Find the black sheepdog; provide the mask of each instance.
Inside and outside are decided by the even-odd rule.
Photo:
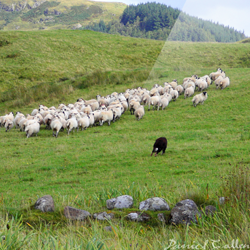
[[[167,139],[165,137],[161,137],[157,139],[154,144],[152,154],[151,152],[151,157],[155,151],[155,155],[156,157],[158,153],[162,151],[162,154],[164,154],[167,147]]]

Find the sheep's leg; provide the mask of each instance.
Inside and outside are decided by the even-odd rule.
[[[110,127],[110,121],[109,119],[108,124]]]
[[[59,131],[57,131],[56,136],[57,139],[58,135]]]

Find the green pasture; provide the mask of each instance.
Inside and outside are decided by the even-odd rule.
[[[133,209],[137,209],[140,201],[155,196],[160,196],[168,202],[171,208],[180,200],[186,198],[194,199],[201,208],[206,204],[214,204],[218,207],[218,197],[227,195],[222,187],[231,171],[237,166],[248,167],[250,162],[249,149],[250,132],[249,89],[250,79],[249,62],[250,44],[184,43],[167,42],[158,58],[163,42],[121,37],[85,31],[51,31],[49,32],[2,32],[0,40],[11,42],[0,47],[1,66],[0,83],[2,97],[19,86],[28,90],[42,82],[63,87],[66,83],[71,89],[70,93],[62,92],[63,98],[55,93],[45,93],[44,100],[33,100],[22,106],[9,99],[0,103],[1,116],[10,111],[29,113],[41,103],[48,106],[58,106],[61,102],[74,103],[79,96],[86,99],[95,98],[96,94],[106,95],[115,91],[123,92],[128,88],[142,86],[150,88],[155,84],[176,79],[181,83],[183,78],[195,74],[201,76],[215,71],[220,66],[230,78],[231,83],[229,87],[223,90],[216,89],[213,83],[208,90],[208,98],[203,105],[192,106],[192,98],[184,99],[183,94],[163,111],[146,110],[145,116],[139,122],[127,111],[119,120],[109,126],[105,124],[67,135],[66,131],[60,132],[57,139],[53,137],[51,131],[42,126],[38,136],[27,139],[24,133],[13,128],[10,132],[0,129],[1,160],[0,171],[0,205],[2,213],[0,235],[6,234],[5,223],[13,223],[12,237],[16,236],[16,242],[21,244],[24,235],[31,239],[23,248],[42,249],[43,239],[47,244],[48,249],[87,249],[87,244],[93,245],[93,249],[98,249],[97,239],[101,241],[104,249],[136,249],[136,243],[142,249],[160,249],[166,247],[170,239],[175,238],[183,243],[198,240],[201,244],[207,237],[221,239],[222,244],[241,234],[241,242],[249,242],[247,223],[249,215],[241,212],[240,205],[233,210],[222,210],[219,216],[191,229],[166,227],[157,222],[148,225],[125,222],[121,227],[118,220],[114,221],[112,233],[104,232],[103,227],[111,224],[90,222],[67,224],[63,218],[62,211],[65,205],[69,205],[92,212],[105,211],[106,199],[123,194],[131,194],[135,200]],[[53,195],[55,202],[56,213],[52,217],[30,210],[37,198],[47,194]],[[124,72],[136,71],[147,72],[143,83],[136,80],[119,79],[119,85],[104,79],[115,72],[118,78]],[[161,136],[168,138],[168,147],[164,156],[150,157],[154,141]],[[230,211],[232,227],[223,226]],[[118,218],[124,218],[125,213],[114,211]],[[94,82],[87,84],[99,72],[100,77]],[[15,51],[19,56],[11,58],[5,57]],[[79,53],[79,48],[84,48],[84,52]],[[66,81],[59,81],[63,77],[67,77]],[[17,100],[22,100],[23,96],[17,96]],[[103,76],[101,72],[110,72]],[[56,223],[50,226],[50,220]],[[27,235],[33,232],[35,236]]]

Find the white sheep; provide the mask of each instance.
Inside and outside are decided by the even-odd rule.
[[[15,128],[16,128],[20,126],[18,124],[21,119],[25,117],[24,114],[23,114],[20,112],[16,112],[16,115],[14,120],[14,124]]]
[[[190,87],[186,89],[184,93],[184,98],[186,98],[192,96],[194,93],[194,88],[192,87]]]
[[[131,100],[129,104],[131,114],[134,114],[134,111],[140,106],[140,102],[132,100]]]
[[[8,119],[5,123],[5,127],[6,131],[4,132],[6,132],[12,128],[13,128],[14,124],[13,125],[13,121],[9,120]]]
[[[90,114],[93,114],[94,118],[94,122],[93,125],[95,125],[95,123],[99,122],[99,121],[101,117],[101,110],[96,110]]]
[[[63,125],[61,121],[59,116],[58,116],[52,120],[50,126],[53,132],[53,137],[54,135],[57,139],[59,131],[62,129]]]
[[[196,85],[197,83],[198,91],[202,91],[208,88],[208,82],[207,84],[206,80],[202,79],[198,79]]]
[[[227,78],[221,80],[220,82],[220,86],[221,90],[224,89],[230,85],[230,81],[229,77],[225,77]]]
[[[202,92],[202,93],[195,95],[192,100],[194,107],[196,107],[200,102],[202,105],[207,98],[208,97],[207,92]]]
[[[34,134],[36,134],[37,137],[37,135],[40,130],[40,125],[37,121],[36,123],[34,123],[26,127],[25,130],[27,138],[28,138]]]
[[[162,111],[163,110],[169,105],[169,101],[167,97],[168,96],[164,96],[161,98],[160,107],[162,107]]]
[[[89,116],[87,115],[82,116],[84,117],[77,116],[78,127],[77,131],[79,131],[79,128],[80,126],[82,131],[83,129],[86,130],[89,126],[90,121],[89,123]]]
[[[13,112],[10,112],[10,113],[4,116],[2,122],[1,121],[2,126],[5,126],[6,121],[9,120],[13,122],[14,120],[14,116]]]
[[[179,95],[181,95],[183,93],[184,89],[182,85],[179,85],[174,89],[177,90]]]
[[[214,82],[217,89],[219,88],[221,80],[223,80],[223,77],[220,75]]]
[[[108,125],[110,125],[110,123],[113,119],[113,115],[114,116],[112,111],[110,110],[106,111],[101,111],[101,117],[99,118],[99,122],[100,126],[102,126],[104,122],[108,122]]]
[[[68,131],[68,136],[69,134],[74,128],[74,132],[78,127],[78,124],[75,116],[72,116],[71,118],[67,120],[67,124],[66,124]]]
[[[156,88],[154,88],[150,90],[149,94],[150,96],[154,96],[159,94],[158,91],[158,89]]]
[[[91,126],[92,127],[95,123],[94,113],[92,113],[94,112],[90,113],[88,117],[89,117],[89,126]]]
[[[145,113],[144,107],[145,106],[141,105],[135,110],[135,114],[134,112],[136,118],[138,121],[143,117]]]
[[[174,90],[176,88],[178,84],[176,79],[173,80],[173,81],[168,84],[171,85]]]
[[[33,116],[34,116],[39,112],[38,109],[34,109],[31,114]]]
[[[113,113],[113,122],[115,122],[118,118],[119,120],[122,114],[122,107],[116,107],[111,109]]]
[[[214,72],[210,73],[209,77],[213,80],[216,80],[217,77],[220,76],[222,72],[223,72],[221,68],[219,68],[218,67],[217,72]]]
[[[177,100],[175,99],[177,99],[179,95],[177,90],[171,90],[170,93],[171,97],[172,95],[172,100],[175,101]]]
[[[148,111],[150,111],[150,107],[152,104],[153,107],[153,111],[157,105],[158,107],[157,111],[158,109],[159,111],[160,99],[161,99],[160,96],[152,96],[150,99],[148,107]]]

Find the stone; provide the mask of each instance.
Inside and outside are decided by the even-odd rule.
[[[53,199],[50,195],[46,195],[42,197],[37,200],[34,206],[34,208],[42,211],[43,212],[54,212],[54,203]]]
[[[108,231],[112,231],[112,227],[111,226],[107,226],[103,228],[105,229],[103,230]]]
[[[150,220],[150,216],[148,214],[140,212],[134,212],[132,213],[131,213],[126,216],[127,218],[128,219],[132,221],[143,222]]]
[[[93,218],[99,220],[111,220],[114,216],[114,214],[112,213],[108,214],[105,212],[101,212],[103,213],[97,213],[93,214]]]
[[[139,209],[142,210],[159,211],[170,210],[170,208],[166,201],[162,198],[156,197],[152,198],[150,198],[146,200],[141,202],[139,206]]]
[[[217,210],[216,207],[212,206],[213,205],[209,205],[205,207],[205,213],[208,217],[209,216],[211,215],[212,217]]]
[[[79,23],[72,26],[72,28],[73,30],[81,28],[83,26]]]
[[[116,208],[118,209],[129,208],[133,206],[133,198],[131,196],[127,195],[123,195],[116,198],[113,198],[106,201],[106,204],[108,209],[112,209]]]
[[[64,209],[64,214],[66,218],[73,220],[83,220],[92,215],[87,211],[79,209],[74,208],[69,206],[66,206]]]
[[[171,211],[171,223],[176,225],[181,224],[190,224],[191,222],[196,223],[197,223],[197,217],[200,217],[201,215],[195,202],[189,199],[187,199],[177,203],[173,209]]]

